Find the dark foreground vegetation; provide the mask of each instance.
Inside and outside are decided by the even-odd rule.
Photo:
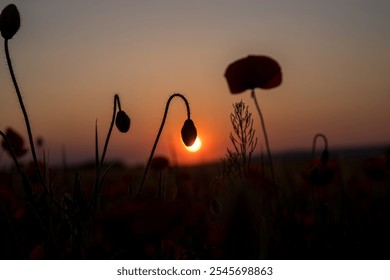
[[[257,161],[253,163],[253,169],[244,177],[235,176],[221,177],[221,163],[190,167],[153,167],[143,193],[137,197],[133,182],[141,177],[144,168],[113,167],[107,176],[101,192],[98,209],[93,211],[87,206],[94,187],[94,169],[86,167],[66,170],[47,170],[53,177],[53,186],[62,186],[52,190],[52,200],[45,195],[39,183],[33,184],[34,206],[23,197],[22,182],[15,169],[1,172],[0,182],[0,225],[0,256],[4,259],[206,259],[388,259],[390,246],[389,205],[389,193],[390,181],[387,155],[383,154],[369,159],[356,157],[332,160],[331,178],[322,182],[306,176],[313,165],[304,158],[275,158],[277,188],[262,179],[262,169]],[[77,173],[84,175],[79,179]]]

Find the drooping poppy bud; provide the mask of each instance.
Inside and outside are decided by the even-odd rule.
[[[115,122],[116,126],[120,132],[125,133],[129,130],[130,126],[130,119],[126,113],[124,111],[120,110],[121,111],[118,111]]]
[[[195,141],[197,137],[197,131],[195,126],[192,120],[191,119],[187,119],[184,124],[181,130],[181,134],[183,142],[187,147],[192,146]]]
[[[10,39],[16,34],[20,27],[20,16],[17,8],[14,4],[10,4],[4,8],[0,15],[0,29],[2,37],[7,40]]]

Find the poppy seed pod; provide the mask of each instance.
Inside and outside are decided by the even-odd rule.
[[[130,126],[130,119],[126,113],[124,111],[120,110],[121,111],[118,111],[115,122],[116,126],[120,132],[125,133],[129,130]]]
[[[187,119],[184,124],[181,130],[181,134],[183,142],[187,147],[192,146],[195,141],[197,137],[197,131],[193,121],[191,119]]]
[[[0,15],[0,29],[2,37],[7,40],[10,39],[16,34],[20,27],[20,16],[17,8],[14,4],[10,4],[4,8]]]

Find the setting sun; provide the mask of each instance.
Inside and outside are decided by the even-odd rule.
[[[189,147],[186,147],[187,150],[191,152],[195,152],[199,151],[202,145],[201,140],[200,141],[199,137],[197,137],[193,145]]]

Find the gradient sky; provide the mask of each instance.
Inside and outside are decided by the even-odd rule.
[[[271,56],[281,64],[284,80],[280,87],[265,91],[256,91],[266,122],[272,152],[294,149],[310,149],[313,134],[321,132],[328,136],[330,147],[345,147],[373,144],[390,144],[390,131],[387,124],[390,119],[390,1],[331,0],[323,1],[200,0],[194,1],[173,0],[113,1],[83,0],[21,1],[15,1],[23,19],[21,29],[9,43],[15,70],[31,120],[34,136],[43,136],[50,162],[60,162],[62,145],[66,148],[68,161],[72,163],[86,160],[94,157],[94,123],[98,119],[100,145],[104,142],[111,118],[114,93],[119,93],[123,108],[132,120],[130,132],[124,135],[114,130],[107,155],[107,159],[120,159],[128,163],[145,163],[148,157],[161,121],[167,99],[173,92],[181,92],[188,98],[203,146],[200,152],[193,154],[184,149],[180,139],[180,130],[186,116],[184,103],[180,99],[172,101],[166,125],[155,153],[172,158],[173,150],[180,164],[205,162],[222,158],[231,144],[229,138],[232,103],[243,100],[253,113],[259,143],[256,149],[259,153],[264,142],[257,113],[249,92],[238,95],[230,95],[224,75],[225,69],[232,62],[251,54]],[[22,116],[7,68],[4,51],[0,63],[0,130],[13,127],[27,138]],[[0,0],[1,9],[11,2]],[[3,165],[8,157],[1,151]]]

